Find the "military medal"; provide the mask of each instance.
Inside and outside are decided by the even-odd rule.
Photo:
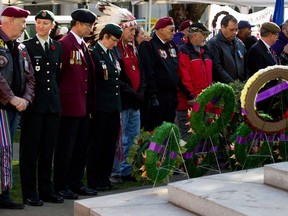
[[[72,64],[72,66],[75,62],[74,61],[75,57],[75,53],[74,52],[76,51],[72,51],[70,54],[70,64]]]
[[[174,48],[170,48],[172,49],[169,49],[170,55],[172,57],[177,57],[176,50]]]
[[[102,64],[103,74],[104,80],[108,80],[108,72],[107,67],[105,63],[106,62],[101,62]]]
[[[165,60],[167,58],[167,54],[165,50],[159,49],[158,51],[160,55],[160,57],[164,58]]]

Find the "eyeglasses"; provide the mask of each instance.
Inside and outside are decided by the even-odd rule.
[[[118,43],[119,41],[119,39],[115,38],[114,39],[112,35],[110,38],[113,42],[114,42]]]
[[[94,25],[94,23],[81,23],[84,25],[90,28],[92,28]]]

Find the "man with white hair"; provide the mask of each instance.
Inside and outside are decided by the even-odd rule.
[[[176,114],[177,101],[178,75],[177,71],[178,69],[178,65],[177,48],[175,44],[172,40],[175,33],[175,25],[172,17],[161,17],[155,25],[156,32],[150,41],[143,41],[139,50],[140,67],[143,68],[147,85],[145,92],[145,117],[144,130],[154,130],[154,128],[161,125],[163,121],[174,122]]]
[[[35,80],[33,74],[33,70],[27,50],[23,44],[18,39],[24,31],[26,27],[26,19],[30,12],[14,6],[9,6],[3,10],[1,16],[0,39],[0,93],[0,125],[1,129],[0,138],[0,186],[1,186],[0,193],[0,208],[11,209],[24,209],[24,203],[16,203],[9,197],[9,190],[12,186],[12,161],[11,148],[13,136],[18,124],[18,112],[24,111],[34,98],[34,88]]]

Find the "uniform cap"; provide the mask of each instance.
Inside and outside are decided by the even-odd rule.
[[[193,22],[190,20],[186,20],[182,22],[179,28],[179,31],[182,31],[192,25]]]
[[[174,25],[174,21],[172,17],[163,17],[159,19],[156,23],[154,28],[157,29],[164,28],[169,25]]]
[[[94,23],[96,21],[96,17],[97,17],[93,12],[87,9],[85,9],[81,8],[83,9],[78,9],[73,12],[72,13],[71,15],[72,19],[80,22],[89,23]]]
[[[189,31],[190,33],[195,32],[202,32],[206,35],[209,35],[211,33],[203,23],[200,23],[196,22],[194,23],[190,26]]]
[[[23,9],[15,6],[9,6],[3,10],[1,16],[14,17],[18,18],[23,17],[27,18],[28,15],[30,15],[30,11],[26,10]]]
[[[35,20],[40,19],[47,19],[53,21],[54,21],[54,15],[51,11],[47,10],[42,10],[38,12],[35,16]]]
[[[281,31],[279,27],[276,23],[272,22],[266,22],[262,24],[261,28],[265,29],[267,31],[273,33],[271,34],[276,34],[280,32]]]
[[[112,35],[118,39],[120,39],[122,35],[123,30],[122,29],[118,24],[108,23],[110,24],[106,24],[102,30],[102,31],[105,30],[112,34]]]
[[[253,27],[255,27],[255,25],[251,25],[248,21],[242,20],[240,20],[238,24],[238,29],[248,28],[251,29]]]

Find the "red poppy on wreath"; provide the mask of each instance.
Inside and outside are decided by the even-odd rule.
[[[52,45],[50,47],[52,51],[55,51],[56,48],[54,44],[50,44]]]

